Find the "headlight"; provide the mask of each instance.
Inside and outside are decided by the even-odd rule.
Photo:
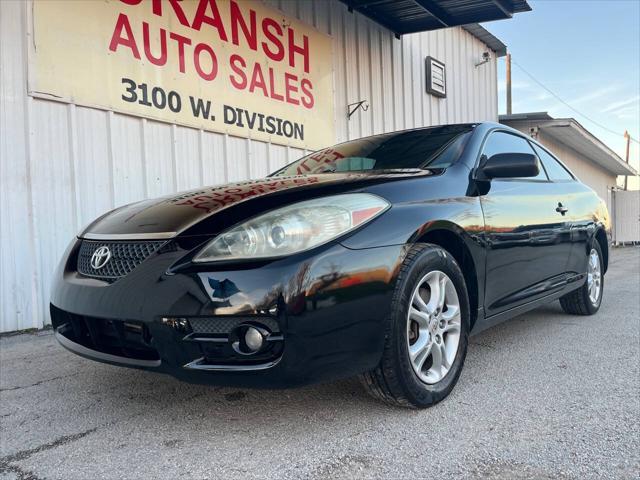
[[[199,253],[194,258],[193,262],[205,262],[225,260],[265,258],[284,256],[310,249],[330,241],[371,220],[385,211],[391,204],[378,196],[362,193],[337,195],[301,202],[266,213],[232,228],[220,234],[214,239]]]

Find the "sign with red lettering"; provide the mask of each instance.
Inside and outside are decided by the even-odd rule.
[[[60,0],[33,1],[29,64],[29,93],[34,96],[125,113],[172,123],[275,143],[316,149],[334,142],[332,43],[329,36],[258,1],[239,0]]]

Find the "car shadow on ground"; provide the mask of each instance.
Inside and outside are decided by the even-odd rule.
[[[379,410],[383,414],[389,414],[389,407],[370,397],[357,378],[349,378],[333,382],[282,390],[256,389],[193,384],[183,382],[166,375],[99,364],[100,375],[92,374],[83,377],[82,384],[89,394],[99,395],[103,403],[114,402],[122,411],[130,407],[135,410],[142,406],[149,411],[165,407],[168,396],[173,404],[194,401],[203,401],[220,413],[240,413],[255,409],[263,410],[273,408],[286,411],[288,407],[299,408],[301,401],[309,411],[334,410],[338,405],[342,408],[350,404],[356,409]],[[490,364],[491,357],[499,355],[528,336],[540,334],[552,325],[559,327],[563,325],[576,323],[575,317],[564,314],[559,305],[551,304],[517,317],[471,337],[466,363],[458,384],[449,398],[453,401],[465,395],[470,386],[469,379],[485,374],[486,370],[476,368],[476,365]],[[80,370],[91,361],[79,360],[84,364],[76,366]]]

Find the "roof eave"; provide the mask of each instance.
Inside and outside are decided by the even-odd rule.
[[[619,175],[625,175],[634,176],[638,174],[635,169],[628,164],[606,145],[582,126],[581,124],[574,119],[557,119],[546,123],[548,128],[570,128],[584,140],[588,142],[599,150],[605,158],[609,160],[607,165],[598,158],[594,158],[585,151],[579,152],[589,158],[590,160],[614,174]]]
[[[507,46],[500,40],[479,24],[473,23],[474,24],[464,25],[460,27],[472,35],[476,38],[487,45],[492,50],[493,50],[498,58],[503,57],[507,54]]]
[[[556,130],[568,128],[571,129],[572,134],[579,137],[581,141],[577,144],[579,145],[585,142],[597,149],[600,155],[595,155],[586,148],[570,146],[575,150],[590,161],[613,174],[634,176],[638,174],[635,169],[625,162],[613,151],[601,141],[587,130],[578,122],[573,118],[546,120],[535,120],[523,118],[519,119],[512,119],[502,117],[500,122],[514,127],[519,123],[529,124],[534,123],[543,132],[553,137],[555,141],[566,144],[566,140],[560,137]]]
[[[482,27],[478,23],[512,18],[514,14],[532,11],[526,0],[405,0],[401,1],[397,0],[339,0],[347,6],[350,12],[357,11],[391,31],[398,37],[402,35],[453,27],[462,27],[484,43],[500,57],[506,55],[506,46],[498,39]]]

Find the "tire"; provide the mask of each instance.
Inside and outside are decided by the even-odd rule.
[[[361,380],[367,391],[374,397],[390,405],[412,408],[423,408],[432,406],[445,398],[454,387],[460,375],[467,352],[470,314],[467,288],[460,268],[453,257],[445,250],[433,244],[416,244],[409,250],[400,269],[393,294],[390,314],[386,323],[385,344],[381,361],[375,369],[361,375]],[[439,302],[430,294],[435,291],[444,291],[444,301]],[[432,309],[437,303],[447,305],[440,309]],[[444,289],[438,290],[438,285],[445,285]],[[431,307],[420,310],[416,306]],[[415,357],[410,357],[410,347]],[[457,315],[455,305],[456,299],[458,304]],[[421,298],[425,304],[418,303]]]
[[[602,259],[603,257],[601,248],[595,237],[592,241],[586,257],[587,267],[587,281],[579,288],[567,294],[560,298],[560,302],[561,306],[566,313],[577,315],[594,315],[599,309],[601,304],[604,288],[604,279]],[[594,293],[592,282],[598,282],[599,287],[597,291],[596,299],[594,302],[591,294]],[[594,251],[597,258],[597,271],[593,271],[592,263],[594,256]]]

